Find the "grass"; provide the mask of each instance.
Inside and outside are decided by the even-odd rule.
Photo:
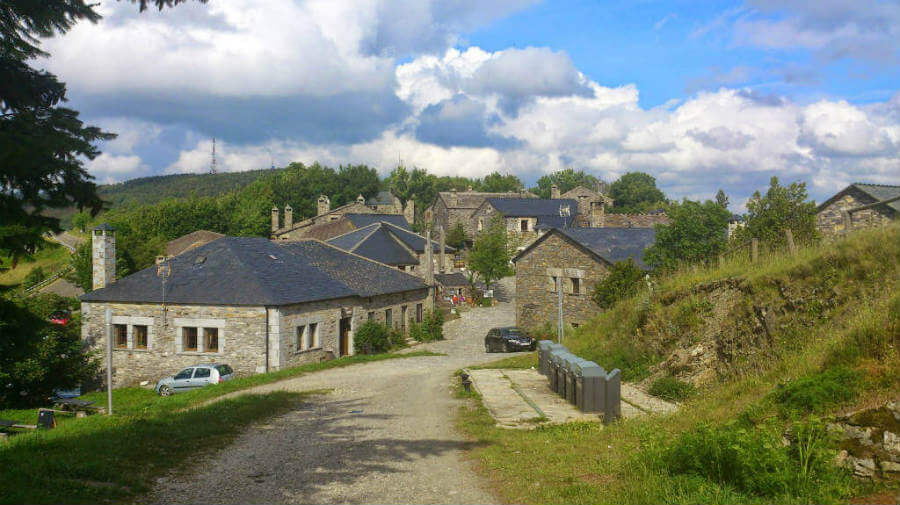
[[[30,271],[38,267],[42,268],[48,276],[67,266],[69,262],[70,255],[67,249],[56,243],[45,241],[43,247],[29,257],[21,258],[15,268],[11,268],[11,259],[6,257],[0,258],[0,286],[13,286],[21,284]]]
[[[130,415],[178,411],[193,405],[209,401],[226,394],[323,370],[370,362],[426,356],[442,356],[443,354],[426,351],[416,351],[402,354],[391,353],[371,355],[360,354],[328,361],[311,363],[267,373],[241,377],[221,384],[217,384],[167,397],[161,397],[151,389],[140,387],[117,388],[113,392],[113,408],[115,414]],[[36,423],[38,408],[18,410],[0,410],[0,418],[31,424]],[[93,401],[98,405],[106,405],[107,398],[105,390],[84,394],[81,399]],[[64,424],[73,419],[68,416],[62,416],[57,420]]]
[[[226,394],[322,370],[381,360],[442,355],[428,350],[402,354],[359,355],[250,376],[164,398],[149,389],[133,387],[114,390],[114,416],[95,415],[79,419],[61,415],[57,429],[19,434],[12,437],[7,446],[0,446],[0,503],[89,503],[130,500],[151,488],[155,479],[195,459],[197,453],[223,447],[249,424],[287,411],[305,396],[323,392],[248,394],[212,401]],[[37,409],[0,411],[0,417],[33,425],[37,416]],[[103,405],[107,399],[103,391],[82,396]]]
[[[511,356],[506,357],[484,364],[467,367],[470,369],[522,369],[537,368],[538,364],[538,357],[537,352],[530,352],[526,353],[517,353]]]
[[[588,423],[542,425],[531,431],[499,429],[474,392],[458,415],[458,428],[482,444],[472,454],[506,503],[830,503],[886,489],[884,483],[860,483],[827,465],[837,445],[819,430],[815,415],[831,416],[859,406],[876,406],[896,397],[900,368],[900,231],[895,227],[859,232],[849,240],[803,249],[798,256],[770,256],[752,267],[737,258],[710,269],[691,269],[660,281],[653,293],[644,292],[618,304],[566,337],[566,347],[609,368],[616,365],[632,380],[648,377],[650,367],[663,361],[676,344],[690,343],[716,318],[716,307],[706,303],[706,286],[727,282],[734,284],[736,301],[714,329],[718,337],[754,352],[732,354],[716,380],[686,398],[676,413],[623,420],[606,427]],[[772,311],[768,334],[755,325],[754,305]],[[781,433],[791,433],[791,446],[782,446]]]

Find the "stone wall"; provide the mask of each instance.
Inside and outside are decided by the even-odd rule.
[[[562,277],[564,292],[563,307],[564,321],[569,324],[584,324],[600,310],[591,299],[594,285],[607,274],[607,268],[603,263],[559,235],[555,233],[545,239],[516,261],[516,321],[518,326],[525,328],[534,328],[543,326],[548,322],[555,327],[558,313],[558,296],[551,279],[552,276]],[[580,294],[573,293],[573,278],[580,279]]]
[[[836,234],[845,231],[843,222],[842,211],[876,202],[874,199],[858,191],[851,190],[818,212],[816,218],[817,230],[824,235]],[[891,221],[890,212],[881,206],[852,213],[851,218],[851,224],[853,229],[881,226]]]
[[[627,228],[651,228],[658,224],[669,224],[670,220],[666,214],[618,214],[606,213],[602,216],[597,216],[600,222],[598,227]]]
[[[160,304],[82,302],[82,338],[89,346],[105,355],[106,329],[105,312],[108,307],[112,310],[112,323],[127,326],[127,346],[113,349],[113,383],[117,387],[137,384],[145,380],[153,383],[186,367],[204,362],[227,363],[240,375],[266,372],[266,337],[268,328],[269,348],[269,371],[340,356],[339,337],[339,320],[344,317],[351,317],[348,354],[353,355],[353,331],[368,319],[368,313],[373,311],[373,319],[384,323],[386,309],[392,309],[394,326],[398,328],[409,326],[401,324],[402,307],[407,306],[407,320],[416,318],[416,304],[421,303],[425,312],[434,307],[427,289],[365,298],[348,298],[270,308],[186,305],[167,305],[164,318]],[[182,349],[182,327],[199,327],[198,347],[202,346],[202,328],[218,328],[218,352],[187,352]],[[312,322],[318,325],[319,344],[309,349],[298,348],[297,326],[307,326]],[[148,326],[148,349],[137,349],[133,337],[135,325]]]

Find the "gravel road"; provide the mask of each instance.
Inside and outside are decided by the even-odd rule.
[[[499,358],[484,352],[483,337],[489,327],[515,324],[512,284],[508,278],[499,289],[503,301],[493,308],[468,311],[462,318],[444,324],[445,341],[415,347],[441,352],[449,356],[409,358],[376,362],[329,370],[243,391],[253,393],[278,390],[301,391],[330,388],[333,393],[310,399],[291,412],[250,428],[228,447],[198,459],[195,470],[162,477],[149,497],[149,502],[168,503],[495,503],[496,499],[464,458],[464,452],[474,445],[453,430],[453,414],[459,403],[450,396],[452,373],[463,366]]]

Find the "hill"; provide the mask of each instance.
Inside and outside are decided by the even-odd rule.
[[[137,178],[114,184],[98,186],[98,191],[102,199],[111,203],[113,207],[134,204],[149,205],[171,198],[185,198],[193,195],[200,197],[217,196],[243,188],[264,175],[272,173],[278,169],[264,169],[241,172],[231,172],[212,174],[177,174]]]
[[[656,394],[682,402],[677,413],[624,420],[605,428],[589,423],[548,426],[524,433],[497,429],[482,407],[464,410],[460,425],[486,447],[476,450],[483,467],[498,484],[505,501],[529,503],[837,503],[859,496],[875,501],[877,492],[896,499],[900,448],[894,438],[900,428],[900,226],[857,232],[847,237],[802,249],[798,255],[774,254],[754,266],[739,258],[714,268],[689,270],[661,280],[653,288],[621,302],[566,336],[566,345],[574,352],[607,368],[621,368],[625,379]],[[523,472],[521,461],[540,461],[538,472]],[[836,458],[850,470],[838,468]]]

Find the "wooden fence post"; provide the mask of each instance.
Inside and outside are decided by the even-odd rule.
[[[757,238],[753,238],[751,241],[751,263],[756,264],[759,259],[759,255],[758,246],[759,242]]]
[[[788,248],[789,251],[792,257],[797,255],[797,251],[792,231],[791,229],[786,229],[785,231]]]

